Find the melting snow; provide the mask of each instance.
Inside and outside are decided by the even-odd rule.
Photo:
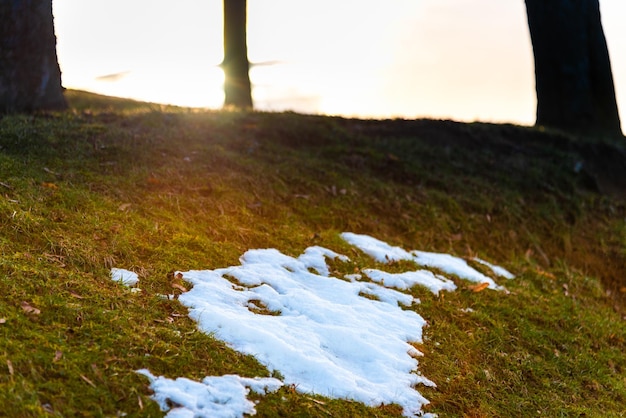
[[[442,290],[453,291],[456,289],[456,285],[450,280],[426,270],[413,271],[394,274],[374,269],[366,269],[362,271],[372,280],[385,286],[389,286],[403,290],[407,290],[416,285],[424,286],[436,295]]]
[[[346,232],[341,234],[342,238],[349,243],[360,249],[365,253],[369,255],[377,261],[382,262],[405,260],[412,261],[421,266],[439,269],[445,273],[452,274],[469,281],[480,283],[488,283],[491,289],[503,290],[503,287],[499,286],[489,277],[472,268],[464,259],[447,254],[419,251],[416,250],[408,252],[399,247],[393,247],[388,244],[373,237]],[[508,273],[503,269],[489,264],[483,261],[482,263],[490,267],[495,274],[502,276]]]
[[[332,397],[353,399],[370,405],[398,402],[409,412],[416,414],[427,401],[412,387],[419,383],[433,385],[430,381],[412,372],[417,369],[417,351],[410,343],[421,343],[424,319],[414,311],[400,309],[398,302],[410,303],[403,293],[359,282],[349,282],[309,271],[324,262],[324,256],[336,258],[340,255],[328,250],[321,251],[315,247],[296,260],[273,249],[250,250],[241,257],[241,265],[212,271],[191,271],[182,273],[185,280],[194,285],[190,291],[180,296],[179,301],[190,309],[190,315],[204,332],[212,333],[238,351],[254,356],[271,370],[278,370],[284,377],[284,384],[296,385],[299,391]],[[362,293],[383,295],[385,302],[363,298]],[[269,314],[261,315],[250,309],[251,305],[267,309]],[[233,277],[239,285],[231,283]]]
[[[131,271],[123,269],[117,268],[111,268],[111,277],[113,281],[120,282],[126,286],[133,286],[137,284],[139,280],[137,274]]]
[[[350,261],[347,257],[318,246],[308,248],[296,259],[273,249],[248,250],[240,259],[240,265],[220,269],[182,272],[183,278],[194,286],[178,300],[189,309],[189,314],[201,330],[225,342],[234,350],[254,356],[271,371],[276,370],[284,377],[283,383],[274,379],[249,379],[236,376],[207,377],[201,383],[182,378],[174,380],[154,376],[147,370],[138,371],[150,379],[155,399],[164,411],[168,409],[168,400],[178,406],[167,417],[216,417],[255,414],[254,405],[245,398],[249,388],[257,392],[276,390],[282,383],[294,386],[300,392],[353,400],[372,406],[393,403],[401,405],[405,416],[422,416],[422,406],[429,402],[415,389],[419,385],[435,386],[433,382],[420,374],[417,359],[422,354],[412,345],[421,343],[425,320],[411,308],[420,302],[404,291],[416,285],[424,286],[436,294],[442,290],[455,291],[456,285],[449,279],[426,269],[396,274],[365,268],[362,273],[372,281],[364,281],[363,275],[352,274],[337,278],[330,276],[326,258]],[[462,259],[445,254],[406,251],[365,235],[342,233],[342,238],[380,262],[406,260],[475,282],[486,283],[493,289],[502,289],[489,277],[472,268]],[[497,274],[507,278],[512,275],[499,267],[477,259]]]
[[[256,412],[254,403],[248,400],[247,396],[250,390],[261,394],[278,390],[283,385],[279,380],[272,378],[243,378],[235,375],[213,376],[204,378],[202,382],[198,382],[185,378],[169,379],[152,375],[148,370],[143,369],[136,372],[147,377],[151,382],[150,387],[155,392],[154,399],[164,411],[169,410],[171,403],[175,405],[167,416],[171,418],[192,418],[197,417],[228,418],[242,417],[246,414],[254,415]]]
[[[476,257],[473,260],[477,262],[490,268],[494,274],[507,279],[512,279],[516,277],[511,273],[505,269],[499,266],[494,265],[486,261]]]

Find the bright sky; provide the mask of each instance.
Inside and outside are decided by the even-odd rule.
[[[255,105],[259,109],[369,117],[429,117],[534,124],[535,106],[533,63],[523,0],[298,0],[248,0],[248,31],[249,57],[252,62],[273,62],[273,65],[257,66],[251,72]],[[105,94],[190,106],[220,107],[223,99],[221,70],[217,66],[222,58],[222,0],[178,0],[174,5],[168,0],[53,0],[60,63],[65,87],[84,89]],[[626,120],[626,26],[622,24],[626,14],[626,3],[622,0],[600,0],[603,23],[609,47],[622,119]]]
[[[231,375],[206,377],[201,383],[182,378],[155,377],[148,369],[137,371],[150,379],[155,401],[166,411],[172,403],[179,406],[171,410],[167,417],[231,417],[255,413],[254,404],[245,398],[249,389],[258,393],[277,390],[282,385],[293,385],[299,392],[357,401],[372,406],[395,403],[401,406],[405,416],[417,416],[428,401],[418,391],[419,385],[434,386],[433,382],[419,372],[418,361],[423,355],[410,343],[422,343],[426,322],[413,308],[421,303],[408,292],[414,286],[426,286],[435,296],[441,291],[454,291],[457,287],[450,279],[426,269],[391,274],[377,269],[362,269],[362,274],[349,274],[342,277],[331,276],[325,259],[350,260],[346,257],[326,248],[317,246],[308,248],[296,259],[274,249],[249,250],[240,259],[242,265],[213,270],[182,272],[184,280],[192,284],[192,289],[180,296],[178,301],[188,308],[190,317],[196,321],[200,330],[221,340],[235,350],[255,357],[271,371],[277,370],[284,377],[282,381],[270,378],[243,378]],[[506,290],[491,278],[473,268],[463,259],[446,254],[404,250],[367,235],[343,233],[341,238],[379,262],[388,263],[397,260],[412,260],[419,266],[436,269],[480,285],[480,289]],[[135,273],[120,269],[112,269],[112,279],[130,285],[138,284]],[[512,274],[498,266],[475,259],[500,280],[514,278]],[[465,309],[464,314],[471,314],[471,309]]]

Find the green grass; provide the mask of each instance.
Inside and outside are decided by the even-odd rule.
[[[69,91],[70,112],[0,118],[0,402],[5,416],[162,416],[144,379],[134,371],[146,367],[156,375],[196,378],[232,373],[248,376],[269,376],[268,371],[253,358],[238,354],[210,336],[198,332],[181,304],[158,296],[180,291],[172,286],[174,270],[218,268],[238,264],[238,257],[249,248],[274,248],[295,256],[311,245],[321,245],[351,256],[352,264],[337,263],[332,268],[348,272],[373,266],[393,271],[407,266],[382,266],[351,250],[337,235],[344,231],[368,234],[403,248],[452,253],[465,258],[476,255],[512,270],[519,277],[505,284],[510,294],[489,291],[471,292],[467,283],[455,279],[460,290],[437,297],[420,288],[411,290],[423,303],[413,308],[429,321],[419,369],[439,387],[418,389],[433,403],[426,410],[445,416],[623,416],[626,402],[626,327],[624,312],[626,264],[626,214],[624,201],[605,193],[610,177],[595,169],[601,161],[590,160],[587,142],[555,133],[506,125],[467,124],[439,121],[362,121],[291,114],[199,111],[134,102]],[[259,400],[258,416],[398,417],[402,412],[394,404],[372,409],[354,402],[320,398],[286,388]],[[134,293],[109,280],[109,270],[115,266],[139,272],[141,293]],[[573,170],[580,160],[590,169]]]

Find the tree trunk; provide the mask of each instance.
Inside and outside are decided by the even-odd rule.
[[[526,0],[527,15],[534,56],[537,102],[536,124],[552,127],[579,134],[595,136],[616,137],[622,136],[607,45],[601,23],[598,0]]]
[[[1,0],[0,8],[0,113],[17,112],[29,112],[39,110],[63,109],[67,107],[61,84],[61,75],[56,53],[56,39],[54,31],[52,9],[52,0]]]
[[[247,55],[246,26],[246,0],[223,0],[224,16],[224,58],[222,65],[225,75],[225,83],[224,87],[225,97],[224,105],[242,108],[252,108],[251,85],[249,77],[249,63]]]

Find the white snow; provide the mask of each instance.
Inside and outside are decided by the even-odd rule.
[[[152,397],[159,405],[163,411],[171,411],[167,414],[167,418],[198,418],[202,417],[221,418],[243,418],[244,414],[254,415],[256,412],[254,403],[248,400],[247,396],[250,390],[257,393],[263,393],[276,391],[282,386],[282,382],[273,378],[245,378],[235,375],[213,376],[204,378],[202,382],[198,382],[185,378],[169,379],[162,377],[156,377],[144,368],[136,372],[143,375],[150,379],[150,387],[156,394]],[[174,405],[171,410],[169,405]]]
[[[442,290],[453,291],[456,289],[456,285],[450,280],[440,275],[437,275],[427,270],[412,271],[394,274],[374,269],[364,269],[363,272],[372,280],[385,286],[389,286],[403,290],[407,290],[414,286],[418,285],[428,288],[432,293],[437,294]]]
[[[411,252],[414,256],[414,261],[419,265],[427,267],[436,268],[446,273],[455,275],[461,278],[472,282],[481,283],[489,283],[488,288],[502,291],[503,287],[497,285],[494,280],[471,267],[468,264],[464,259],[447,254],[418,251],[416,250]]]
[[[119,282],[126,286],[133,286],[137,284],[139,280],[137,274],[131,271],[119,268],[111,268],[111,279],[116,282]]]
[[[321,266],[325,257],[340,257],[334,252],[312,247],[296,260],[273,249],[247,251],[241,258],[241,265],[212,271],[191,271],[182,273],[185,280],[193,284],[193,288],[179,297],[179,301],[190,309],[190,315],[204,332],[213,334],[236,350],[254,356],[271,370],[278,370],[284,377],[284,384],[296,385],[299,391],[332,397],[352,399],[372,406],[396,401],[411,413],[417,413],[427,401],[412,387],[419,383],[432,385],[430,381],[412,371],[417,369],[417,351],[409,342],[421,343],[424,320],[416,312],[399,308],[398,302],[411,303],[413,297],[371,283],[351,282],[313,273],[309,269],[325,271]],[[251,303],[267,308],[273,315],[260,315],[249,309]],[[372,301],[359,293],[376,294],[382,301]],[[227,279],[236,279],[238,286]]]
[[[490,289],[501,290],[505,289],[498,285],[489,277],[472,268],[464,259],[447,254],[420,251],[414,250],[409,252],[399,247],[394,247],[384,242],[370,236],[351,233],[341,233],[341,236],[345,241],[361,250],[379,262],[386,262],[404,260],[412,261],[421,266],[439,269],[445,273],[454,275],[462,279],[479,283],[488,283]],[[507,272],[511,277],[515,277],[504,269],[489,264],[483,261],[483,264],[488,265],[497,275],[505,275]],[[478,259],[479,262],[483,260]]]
[[[279,371],[284,378],[282,384],[292,385],[300,392],[353,400],[372,406],[394,403],[401,406],[405,416],[423,416],[421,409],[428,401],[417,390],[418,385],[436,385],[419,372],[417,358],[423,355],[412,345],[421,343],[426,322],[414,309],[419,302],[407,290],[414,286],[424,286],[435,294],[443,290],[454,291],[457,287],[450,279],[425,269],[393,274],[373,269],[363,269],[361,274],[348,274],[343,277],[331,277],[326,258],[350,261],[347,257],[328,249],[316,246],[308,248],[297,258],[286,255],[275,249],[248,250],[240,259],[241,265],[213,270],[182,271],[183,278],[194,286],[178,298],[189,310],[189,314],[203,332],[211,334],[239,352],[254,356],[271,371]],[[169,401],[177,405],[167,417],[215,417],[254,414],[254,405],[246,399],[247,388],[257,391],[278,389],[281,381],[258,379],[260,388],[237,376],[207,377],[201,383],[182,378],[174,380],[154,376],[147,370],[138,371],[150,379],[155,399],[165,411]],[[472,281],[488,282],[493,289],[501,289],[492,279],[473,269],[462,259],[445,254],[407,251],[365,235],[342,233],[344,240],[381,262],[406,260]],[[488,265],[495,274],[498,266]]]
[[[515,277],[514,275],[505,269],[499,266],[490,263],[477,257],[476,257],[472,259],[477,262],[490,268],[493,272],[495,274],[501,277],[503,277],[507,279],[514,279]]]
[[[403,260],[414,260],[412,254],[399,247],[392,246],[384,242],[372,237],[348,232],[345,232],[340,235],[348,243],[358,248],[378,262],[384,263]]]

